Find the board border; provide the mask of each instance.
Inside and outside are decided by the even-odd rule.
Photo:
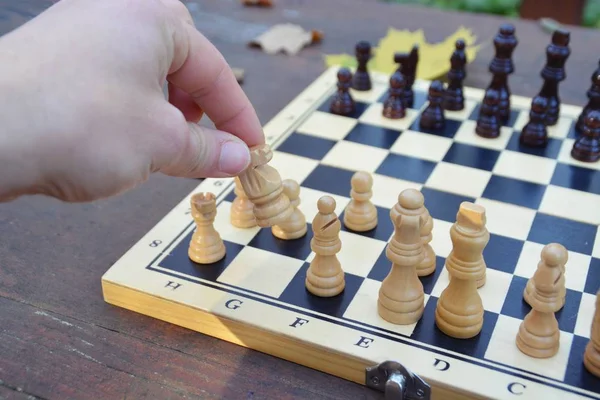
[[[172,296],[150,295],[157,287],[143,285],[139,273],[157,272],[178,279],[185,280],[226,293],[234,291],[225,284],[219,287],[208,281],[201,282],[154,267],[168,253],[168,249],[180,241],[193,226],[193,220],[182,211],[189,209],[190,196],[199,191],[210,191],[216,194],[219,204],[233,188],[233,179],[205,179],[168,213],[110,268],[102,277],[102,287],[104,299],[107,303],[197,331],[230,342],[365,385],[365,369],[385,360],[378,360],[353,356],[345,352],[317,344],[313,341],[302,341],[297,337],[269,331],[264,323],[260,326],[251,321],[242,322],[225,314],[206,310],[179,302]],[[335,91],[335,75],[339,67],[333,66],[326,70],[271,119],[264,127],[267,142],[274,148],[295,131],[306,115],[311,113]],[[489,361],[489,365],[482,365],[484,360],[455,353],[444,355],[446,349],[425,345],[403,337],[389,339],[411,347],[418,347],[427,352],[431,352],[455,358],[469,358],[468,364],[493,370],[510,376],[529,375],[522,378],[532,382],[538,381],[554,387],[560,391],[560,399],[567,399],[566,392],[581,397],[600,398],[598,394],[583,390],[576,392],[569,385],[506,365],[510,374],[495,367],[501,363]],[[466,393],[443,382],[433,374],[416,370],[410,365],[405,365],[432,386],[432,398],[454,399],[459,398],[489,398],[476,396],[474,389]],[[148,246],[167,225],[172,230],[174,225],[180,228],[175,238],[163,246],[159,243],[154,251],[148,251]],[[513,95],[511,100],[522,108],[532,101],[525,97]],[[466,88],[465,94],[470,97],[481,97],[485,91],[475,88]],[[582,108],[564,104],[563,111],[572,116],[577,114]],[[294,313],[324,319],[330,318],[302,310],[293,310]],[[422,90],[428,86],[428,81],[416,80],[415,87]],[[539,395],[552,400],[555,393],[542,391]],[[190,319],[181,316],[190,312],[190,308],[194,308],[195,317]],[[361,323],[363,329],[349,328],[362,333],[370,325]],[[372,333],[378,336],[386,335],[384,329],[373,327],[373,329],[384,333]],[[249,291],[241,296],[249,300],[255,296]],[[374,77],[374,82],[385,83],[380,74]],[[155,256],[148,262],[143,262],[150,252]],[[179,221],[188,223],[182,231]],[[344,322],[335,321],[336,325],[348,325]],[[277,305],[286,309],[293,307]]]

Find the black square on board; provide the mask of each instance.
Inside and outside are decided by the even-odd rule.
[[[420,113],[411,125],[409,129],[416,132],[420,132],[448,138],[454,138],[459,129],[462,124],[462,121],[446,118],[444,126],[440,130],[432,129],[427,129],[419,127],[420,121]]]
[[[423,183],[427,180],[434,169],[436,165],[436,163],[426,160],[393,153],[389,153],[386,157],[375,172],[375,173],[391,177],[414,182]]]
[[[546,186],[525,181],[510,178],[496,175],[492,175],[481,197],[489,199],[521,206],[533,209],[538,209],[545,193]]]
[[[550,184],[594,194],[600,195],[600,170],[594,170],[577,166],[558,163],[556,166],[553,176]]]
[[[507,122],[502,125],[505,127],[510,127],[510,128],[514,127],[514,125],[520,114],[523,110],[515,109],[511,109],[509,117]],[[481,103],[477,103],[468,119],[471,120],[477,121],[477,120],[479,116],[481,105]]]
[[[521,132],[517,131],[512,133],[506,148],[509,150],[526,154],[555,159],[557,158],[560,152],[563,142],[562,140],[552,138],[548,138],[548,142],[545,146],[541,147],[526,146],[521,144],[519,141],[519,139]]]
[[[208,264],[198,264],[189,259],[188,252],[189,244],[193,234],[191,231],[160,263],[160,267],[166,269],[193,277],[212,281],[216,281],[221,274],[231,263],[243,248],[244,246],[224,240],[226,251],[225,257],[216,263]]]
[[[301,238],[290,240],[286,240],[280,239],[273,235],[271,228],[264,228],[259,231],[250,242],[248,246],[297,259],[304,260],[310,255],[311,251],[310,242],[313,236],[312,227],[311,223],[307,223],[307,233]]]
[[[282,144],[277,147],[277,151],[288,153],[292,154],[317,160],[324,158],[329,151],[333,148],[336,143],[335,141],[296,132],[289,136]]]
[[[453,223],[456,221],[456,216],[462,202],[475,202],[475,198],[463,196],[426,187],[422,187],[421,191],[425,200],[425,206],[433,218],[442,220]]]
[[[535,217],[527,240],[539,243],[545,245],[554,242],[560,243],[570,251],[591,255],[595,241],[598,227],[594,225],[566,219],[538,212]]]
[[[471,145],[455,142],[454,142],[446,154],[443,160],[445,162],[451,163],[474,168],[488,171],[492,171],[497,160],[500,155],[500,151],[493,150]]]
[[[484,249],[483,254],[487,267],[493,269],[513,274],[514,272],[524,244],[523,241],[495,234],[490,234],[490,239],[487,246]]]
[[[344,140],[367,145],[384,149],[390,149],[402,133],[399,131],[364,123],[358,122],[350,132],[346,136]]]
[[[364,278],[347,273],[345,273],[345,287],[343,292],[333,297],[321,297],[314,295],[307,290],[305,281],[310,264],[306,262],[290,282],[279,298],[280,301],[330,316],[341,318],[357,292]]]
[[[355,101],[355,107],[354,111],[349,114],[344,116],[349,118],[358,119],[365,111],[369,107],[368,103],[361,102],[359,101]],[[330,97],[319,106],[318,111],[324,112],[336,115],[330,111],[330,107],[333,97]]]
[[[377,225],[374,229],[368,231],[362,232],[354,231],[345,226],[345,224],[343,223],[345,215],[345,209],[339,216],[339,218],[342,223],[342,230],[347,232],[351,232],[358,235],[362,236],[376,239],[387,242],[390,238],[394,231],[394,226],[391,220],[390,215],[390,209],[388,209],[376,206],[377,214],[378,218]]]
[[[326,165],[319,164],[305,179],[302,183],[302,186],[312,189],[334,194],[340,196],[349,197],[351,189],[351,179],[355,172],[348,170]]]
[[[584,292],[591,294],[595,296],[600,288],[600,259],[596,258],[592,258],[592,260],[589,266],[588,272],[585,283]]]

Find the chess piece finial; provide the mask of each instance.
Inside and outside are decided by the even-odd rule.
[[[600,160],[600,110],[592,110],[585,116],[584,123],[583,134],[575,141],[571,152],[571,156],[578,161],[587,162],[595,162]]]
[[[477,283],[482,275],[481,270],[485,271],[485,263],[483,257],[483,250],[489,240],[489,234],[485,226],[486,221],[485,210],[481,205],[468,202],[464,202],[460,205],[455,222],[450,230],[450,235],[453,246],[452,250],[446,260],[446,268],[450,277],[448,286],[442,291],[437,304],[435,318],[437,327],[450,337],[465,339],[475,337],[482,330],[484,312],[482,300],[477,288]]]
[[[600,291],[596,294],[595,311],[591,326],[590,339],[585,349],[583,363],[586,369],[595,376],[600,378]]]
[[[392,221],[395,228],[394,234],[386,249],[386,256],[392,264],[390,271],[382,283],[379,291],[378,302],[378,313],[385,320],[391,323],[405,325],[416,323],[422,316],[424,309],[424,291],[423,286],[417,275],[416,269],[424,257],[423,246],[420,235],[421,227],[425,222],[425,217],[421,215],[405,215],[399,214]]]
[[[234,178],[235,186],[234,192],[236,196],[231,206],[230,217],[230,221],[232,225],[238,228],[245,229],[252,228],[257,226],[253,210],[254,206],[244,191],[238,176]]]
[[[538,95],[533,98],[529,115],[529,121],[523,128],[519,137],[520,143],[526,146],[537,147],[543,147],[547,145],[548,139],[548,133],[545,121],[546,115],[548,108],[548,100],[544,97]]]
[[[311,248],[315,255],[309,266],[305,282],[307,290],[316,296],[323,297],[332,297],[341,293],[345,287],[345,275],[337,256],[342,247],[341,241],[339,235],[341,228],[341,224],[335,212],[336,203],[333,197],[327,195],[322,197],[317,201],[318,212],[312,222],[313,237],[311,241]]]
[[[402,191],[398,196],[398,201],[394,207],[390,210],[390,218],[394,221],[398,215],[418,215],[424,217],[424,223],[422,224],[420,233],[423,246],[424,257],[417,267],[417,272],[418,276],[427,276],[433,273],[436,267],[436,255],[430,243],[433,238],[432,234],[433,228],[433,219],[424,204],[425,200],[423,194],[418,190],[411,188]]]
[[[558,352],[560,335],[558,323],[554,311],[562,306],[562,296],[564,283],[564,275],[562,267],[567,257],[565,248],[557,244],[552,244],[544,247],[541,256],[542,261],[533,277],[534,290],[528,298],[532,309],[526,316],[520,326],[516,341],[517,346],[521,352],[535,358],[550,358]]]
[[[342,67],[338,70],[337,77],[338,81],[336,94],[334,95],[330,105],[330,112],[334,114],[343,115],[350,115],[355,109],[355,103],[350,93],[350,89],[352,84],[352,73],[348,67]]]
[[[300,203],[300,185],[295,181],[291,179],[286,179],[282,182],[284,195],[289,199],[293,208],[293,212],[289,219],[282,223],[272,227],[272,232],[275,237],[284,240],[294,240],[304,236],[307,232],[307,225],[305,216],[298,207]]]
[[[404,91],[406,84],[405,79],[401,72],[397,71],[390,77],[388,95],[383,105],[382,115],[386,118],[393,119],[400,119],[405,117],[406,113],[404,102]]]
[[[277,170],[268,164],[273,157],[273,153],[269,145],[264,144],[255,146],[250,149],[251,161],[249,167],[239,175],[239,179],[245,193],[248,198],[254,205],[253,211],[255,216],[257,225],[262,228],[269,227],[285,222],[290,217],[293,212],[293,208],[289,200],[283,193],[283,189],[281,177]]]
[[[196,229],[192,236],[189,246],[188,253],[189,258],[193,261],[200,264],[212,264],[222,259],[226,255],[226,250],[223,241],[213,225],[217,213],[216,206],[216,196],[212,193],[197,193],[191,196],[191,210],[192,216],[196,224]]]
[[[351,177],[351,190],[350,194],[351,200],[344,212],[344,225],[350,230],[358,232],[364,232],[372,230],[377,226],[378,218],[377,209],[370,200],[372,196],[373,179],[370,173],[363,171],[358,171]]]

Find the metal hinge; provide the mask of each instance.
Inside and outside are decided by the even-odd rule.
[[[431,387],[419,377],[397,362],[393,361],[386,361],[374,366],[366,368],[366,386],[384,393],[386,400],[430,400],[431,392]]]

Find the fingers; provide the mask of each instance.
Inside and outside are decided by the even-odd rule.
[[[217,129],[231,133],[244,141],[248,146],[252,146],[264,143],[264,136],[260,122],[253,107],[238,83],[231,69],[220,52],[201,34],[190,24],[185,23],[178,27],[185,32],[173,35],[175,41],[187,41],[185,45],[180,42],[174,44],[175,53],[172,64],[174,68],[168,76],[168,81],[189,95],[193,100],[206,114],[212,121]]]
[[[169,101],[172,105],[176,107],[182,112],[185,117],[187,121],[195,122],[199,122],[203,115],[203,111],[195,102],[191,97],[191,96],[180,89],[172,85],[168,85],[168,91]]]
[[[160,172],[173,176],[193,178],[220,177],[229,177],[237,175],[247,168],[250,162],[250,153],[247,145],[239,138],[229,133],[216,129],[209,128],[185,121],[181,113],[173,108],[172,112],[162,113],[163,121],[172,121],[165,123],[163,131],[158,133],[163,139],[156,142],[153,151],[153,165],[152,170]]]

